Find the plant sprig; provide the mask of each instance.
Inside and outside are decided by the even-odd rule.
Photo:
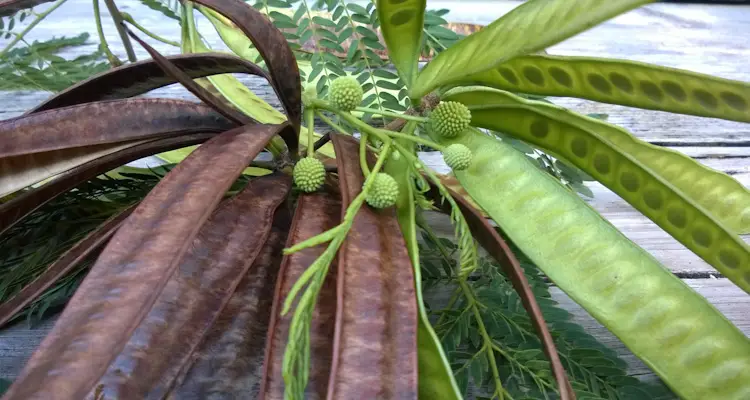
[[[285,398],[303,398],[304,391],[309,377],[310,353],[310,329],[314,308],[322,286],[333,260],[351,228],[355,218],[372,188],[376,175],[382,168],[390,153],[391,140],[386,138],[382,149],[370,175],[366,178],[361,191],[347,207],[343,220],[338,226],[298,244],[291,248],[283,250],[285,254],[291,254],[302,249],[330,242],[325,250],[303,273],[290,290],[283,304],[282,315],[288,314],[294,301],[299,295],[299,299],[291,319],[287,344],[285,351],[282,372],[286,384],[285,389]]]

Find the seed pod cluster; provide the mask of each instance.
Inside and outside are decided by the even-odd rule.
[[[385,173],[379,173],[373,178],[374,181],[371,189],[366,198],[366,202],[372,207],[380,209],[390,207],[394,205],[398,197],[398,185],[394,178]]]
[[[443,153],[443,157],[446,164],[454,170],[465,170],[471,165],[472,157],[471,149],[462,144],[459,143],[448,146]]]
[[[321,161],[313,157],[304,157],[295,166],[293,172],[294,183],[303,191],[309,193],[316,191],[323,183],[325,179],[325,168]]]
[[[429,123],[436,133],[447,138],[455,137],[468,128],[471,121],[471,112],[466,106],[458,102],[448,101],[443,101],[432,111],[429,117]]]
[[[329,95],[329,100],[333,106],[343,111],[351,111],[361,104],[364,95],[363,90],[358,81],[352,77],[341,77],[336,79],[331,83]]]

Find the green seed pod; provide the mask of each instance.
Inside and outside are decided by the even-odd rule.
[[[444,162],[452,169],[458,171],[467,169],[471,165],[472,157],[471,149],[462,144],[452,144],[446,148],[446,149],[443,153]]]
[[[449,138],[456,136],[468,128],[471,121],[471,112],[466,106],[459,102],[447,101],[443,101],[432,111],[429,117],[429,122],[435,132],[441,136]]]
[[[390,207],[394,205],[398,197],[398,185],[394,178],[385,173],[379,173],[374,177],[374,181],[371,189],[366,198],[367,203],[372,207],[380,209]]]
[[[336,78],[330,85],[329,99],[333,106],[343,111],[352,111],[362,102],[364,93],[358,81],[351,76]]]
[[[293,172],[293,178],[296,185],[303,191],[309,193],[316,191],[323,183],[325,179],[325,168],[322,162],[315,158],[311,157],[304,157],[295,166]]]

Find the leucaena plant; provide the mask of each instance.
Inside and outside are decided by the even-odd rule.
[[[501,377],[503,345],[486,323],[482,296],[506,298],[489,284],[481,294],[469,282],[484,279],[479,244],[502,265],[539,338],[549,366],[546,387],[562,400],[577,396],[523,270],[498,230],[567,294],[618,337],[676,393],[687,399],[750,399],[750,340],[715,308],[556,179],[540,169],[500,135],[537,146],[575,166],[616,193],[746,292],[750,293],[750,248],[738,235],[750,232],[750,191],[729,176],[710,169],[680,153],[646,144],[621,128],[545,102],[527,99],[531,95],[576,97],[629,106],[749,122],[750,84],[628,61],[533,54],[650,0],[528,0],[486,27],[440,52],[420,70],[426,0],[379,0],[374,7],[395,72],[384,88],[402,81],[411,107],[402,113],[364,106],[365,85],[342,70],[324,91],[302,86],[297,62],[283,34],[266,17],[240,0],[195,0],[237,57],[212,53],[166,58],[135,37],[154,60],[123,67],[68,89],[18,120],[0,121],[0,161],[22,156],[44,164],[46,152],[74,161],[71,173],[0,205],[0,232],[66,186],[127,158],[202,143],[135,208],[128,208],[60,259],[48,273],[64,270],[114,235],[55,328],[10,389],[8,398],[81,398],[118,390],[164,397],[235,390],[230,398],[243,398],[252,389],[204,379],[218,363],[230,370],[247,370],[247,362],[233,354],[266,339],[261,398],[384,398],[461,399],[462,391],[445,354],[456,341],[440,341],[423,301],[417,227],[430,234],[421,212],[435,209],[450,215],[456,234],[455,256],[441,248],[457,286],[452,302],[466,306],[460,316],[478,329],[470,338],[480,370],[473,378],[490,386],[492,398],[511,398]],[[216,208],[228,188],[264,147],[275,156],[270,177],[252,179],[243,192]],[[100,100],[112,95],[130,97],[167,83],[180,82],[206,104],[147,99]],[[243,86],[221,78],[240,71],[268,79],[286,112],[280,113]],[[192,2],[185,2],[181,17],[183,53],[207,53],[195,27]],[[440,151],[453,176],[440,176],[418,158],[418,147]],[[38,181],[51,177],[23,167],[10,174],[19,179],[4,195]],[[102,143],[118,146],[90,163],[76,151]],[[83,136],[56,130],[48,132],[48,121],[77,121]],[[266,336],[254,337],[248,315],[265,314]],[[24,302],[0,307],[0,322]],[[315,20],[306,6],[294,17]],[[260,55],[269,72],[249,61]],[[173,299],[191,298],[184,311]],[[330,129],[317,134],[315,118]],[[92,118],[92,110],[101,112],[107,124]],[[292,223],[284,208],[294,202]],[[166,122],[143,121],[157,114]]]

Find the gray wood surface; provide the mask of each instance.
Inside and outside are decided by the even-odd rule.
[[[750,6],[652,4],[621,16],[548,49],[548,53],[564,55],[592,55],[648,62],[750,82]],[[750,186],[750,125],[712,119],[641,110],[575,99],[559,98],[553,102],[583,113],[607,113],[610,122],[620,125],[645,140],[682,151],[708,166],[732,175],[746,186]],[[633,241],[651,253],[672,271],[685,278],[707,278],[716,271],[610,191],[598,184],[590,184],[595,197],[591,204]],[[686,279],[687,283],[708,299],[746,334],[750,335],[750,298],[727,279]],[[14,377],[52,324],[52,319],[29,331],[22,323],[0,332],[0,377]],[[30,39],[43,39],[62,35],[71,36],[86,30],[95,36],[90,0],[71,0],[32,32]],[[429,1],[429,8],[451,8],[448,20],[486,24],[519,4],[515,1]],[[555,288],[553,296],[596,336],[622,353],[629,363],[632,375],[654,380],[654,374],[624,348],[622,344],[563,293]],[[161,35],[178,40],[180,27],[172,21],[165,22],[159,14],[145,8],[136,0],[118,0],[118,5],[145,26]],[[16,116],[45,99],[50,93],[32,91],[0,92],[0,120]],[[271,90],[256,79],[242,78],[244,82],[274,105],[279,106]],[[214,49],[225,48],[209,24],[201,18],[198,25]],[[105,18],[106,37],[119,57],[125,57],[109,18]],[[181,88],[173,86],[152,92],[148,96],[193,98]],[[422,154],[423,159],[437,170],[447,171],[438,154]],[[173,55],[177,49],[150,41],[159,51]],[[145,51],[136,48],[138,57],[147,58]],[[449,227],[443,226],[442,232],[449,234]],[[8,42],[0,39],[0,49]],[[750,234],[742,237],[750,243]],[[93,45],[83,51],[93,51]]]

